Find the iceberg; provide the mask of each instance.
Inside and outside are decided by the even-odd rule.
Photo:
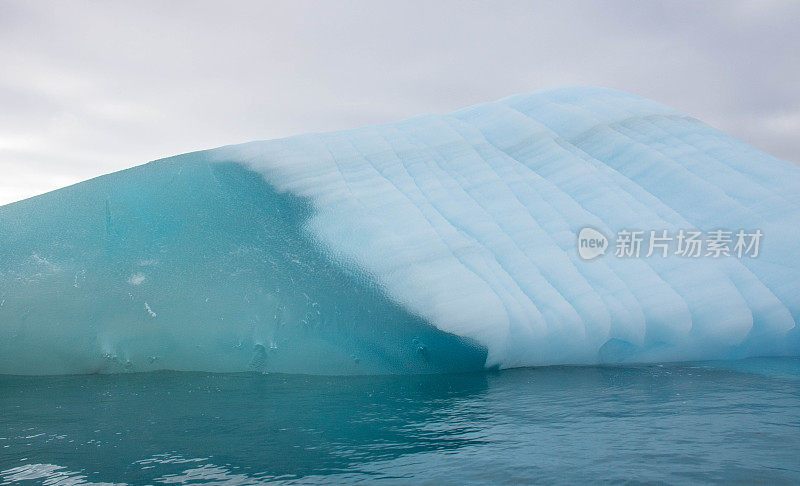
[[[435,373],[527,366],[704,360],[800,354],[800,167],[767,154],[673,109],[634,95],[603,88],[568,87],[515,96],[442,115],[429,115],[351,130],[247,143],[172,157],[97,178],[0,208],[0,374],[49,374],[169,370],[240,371],[323,374]],[[667,234],[727,232],[731,238],[742,228],[764,236],[757,254],[687,257],[672,250],[634,256],[614,255],[614,236],[632,232]],[[598,242],[604,236],[610,241],[584,260],[577,239],[586,227]]]

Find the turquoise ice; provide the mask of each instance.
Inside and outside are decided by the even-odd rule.
[[[105,176],[0,208],[0,373],[25,374],[182,370],[350,374],[445,372],[495,367],[693,360],[800,354],[800,167],[775,158],[672,109],[636,96],[602,88],[564,88],[520,95],[442,115],[428,115],[354,130],[243,144],[169,158]],[[623,230],[760,230],[764,236],[757,258],[614,257],[610,253],[587,262],[579,257],[575,238],[586,226],[610,237]]]

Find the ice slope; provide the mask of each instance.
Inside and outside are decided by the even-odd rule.
[[[167,369],[224,371],[247,370],[342,374],[357,373],[458,371],[483,367],[708,359],[800,353],[800,277],[800,169],[662,105],[630,94],[599,88],[564,88],[511,97],[444,115],[426,115],[390,124],[232,146],[158,161],[0,208],[0,373],[51,373]],[[578,256],[576,234],[587,225],[611,237],[621,230],[761,230],[764,236],[758,258],[617,258],[609,254],[588,262]]]

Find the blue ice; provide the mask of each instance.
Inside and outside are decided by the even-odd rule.
[[[442,115],[425,115],[394,123],[231,146],[155,161],[0,208],[0,373],[34,374],[174,370],[235,371],[342,374],[444,372],[496,367],[697,360],[800,354],[800,169],[658,103],[611,89],[573,87],[520,95]],[[764,236],[757,258],[615,257],[611,252],[590,261],[579,256],[576,237],[587,226],[611,238],[625,229],[668,231],[760,230]]]

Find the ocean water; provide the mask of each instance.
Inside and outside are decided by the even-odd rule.
[[[709,363],[615,367],[549,367],[466,374],[411,376],[331,377],[245,373],[219,374],[168,372],[37,377],[0,376],[0,484],[72,485],[102,483],[153,484],[260,484],[274,481],[292,484],[375,482],[392,484],[615,483],[748,483],[800,483],[800,358],[781,358]]]

